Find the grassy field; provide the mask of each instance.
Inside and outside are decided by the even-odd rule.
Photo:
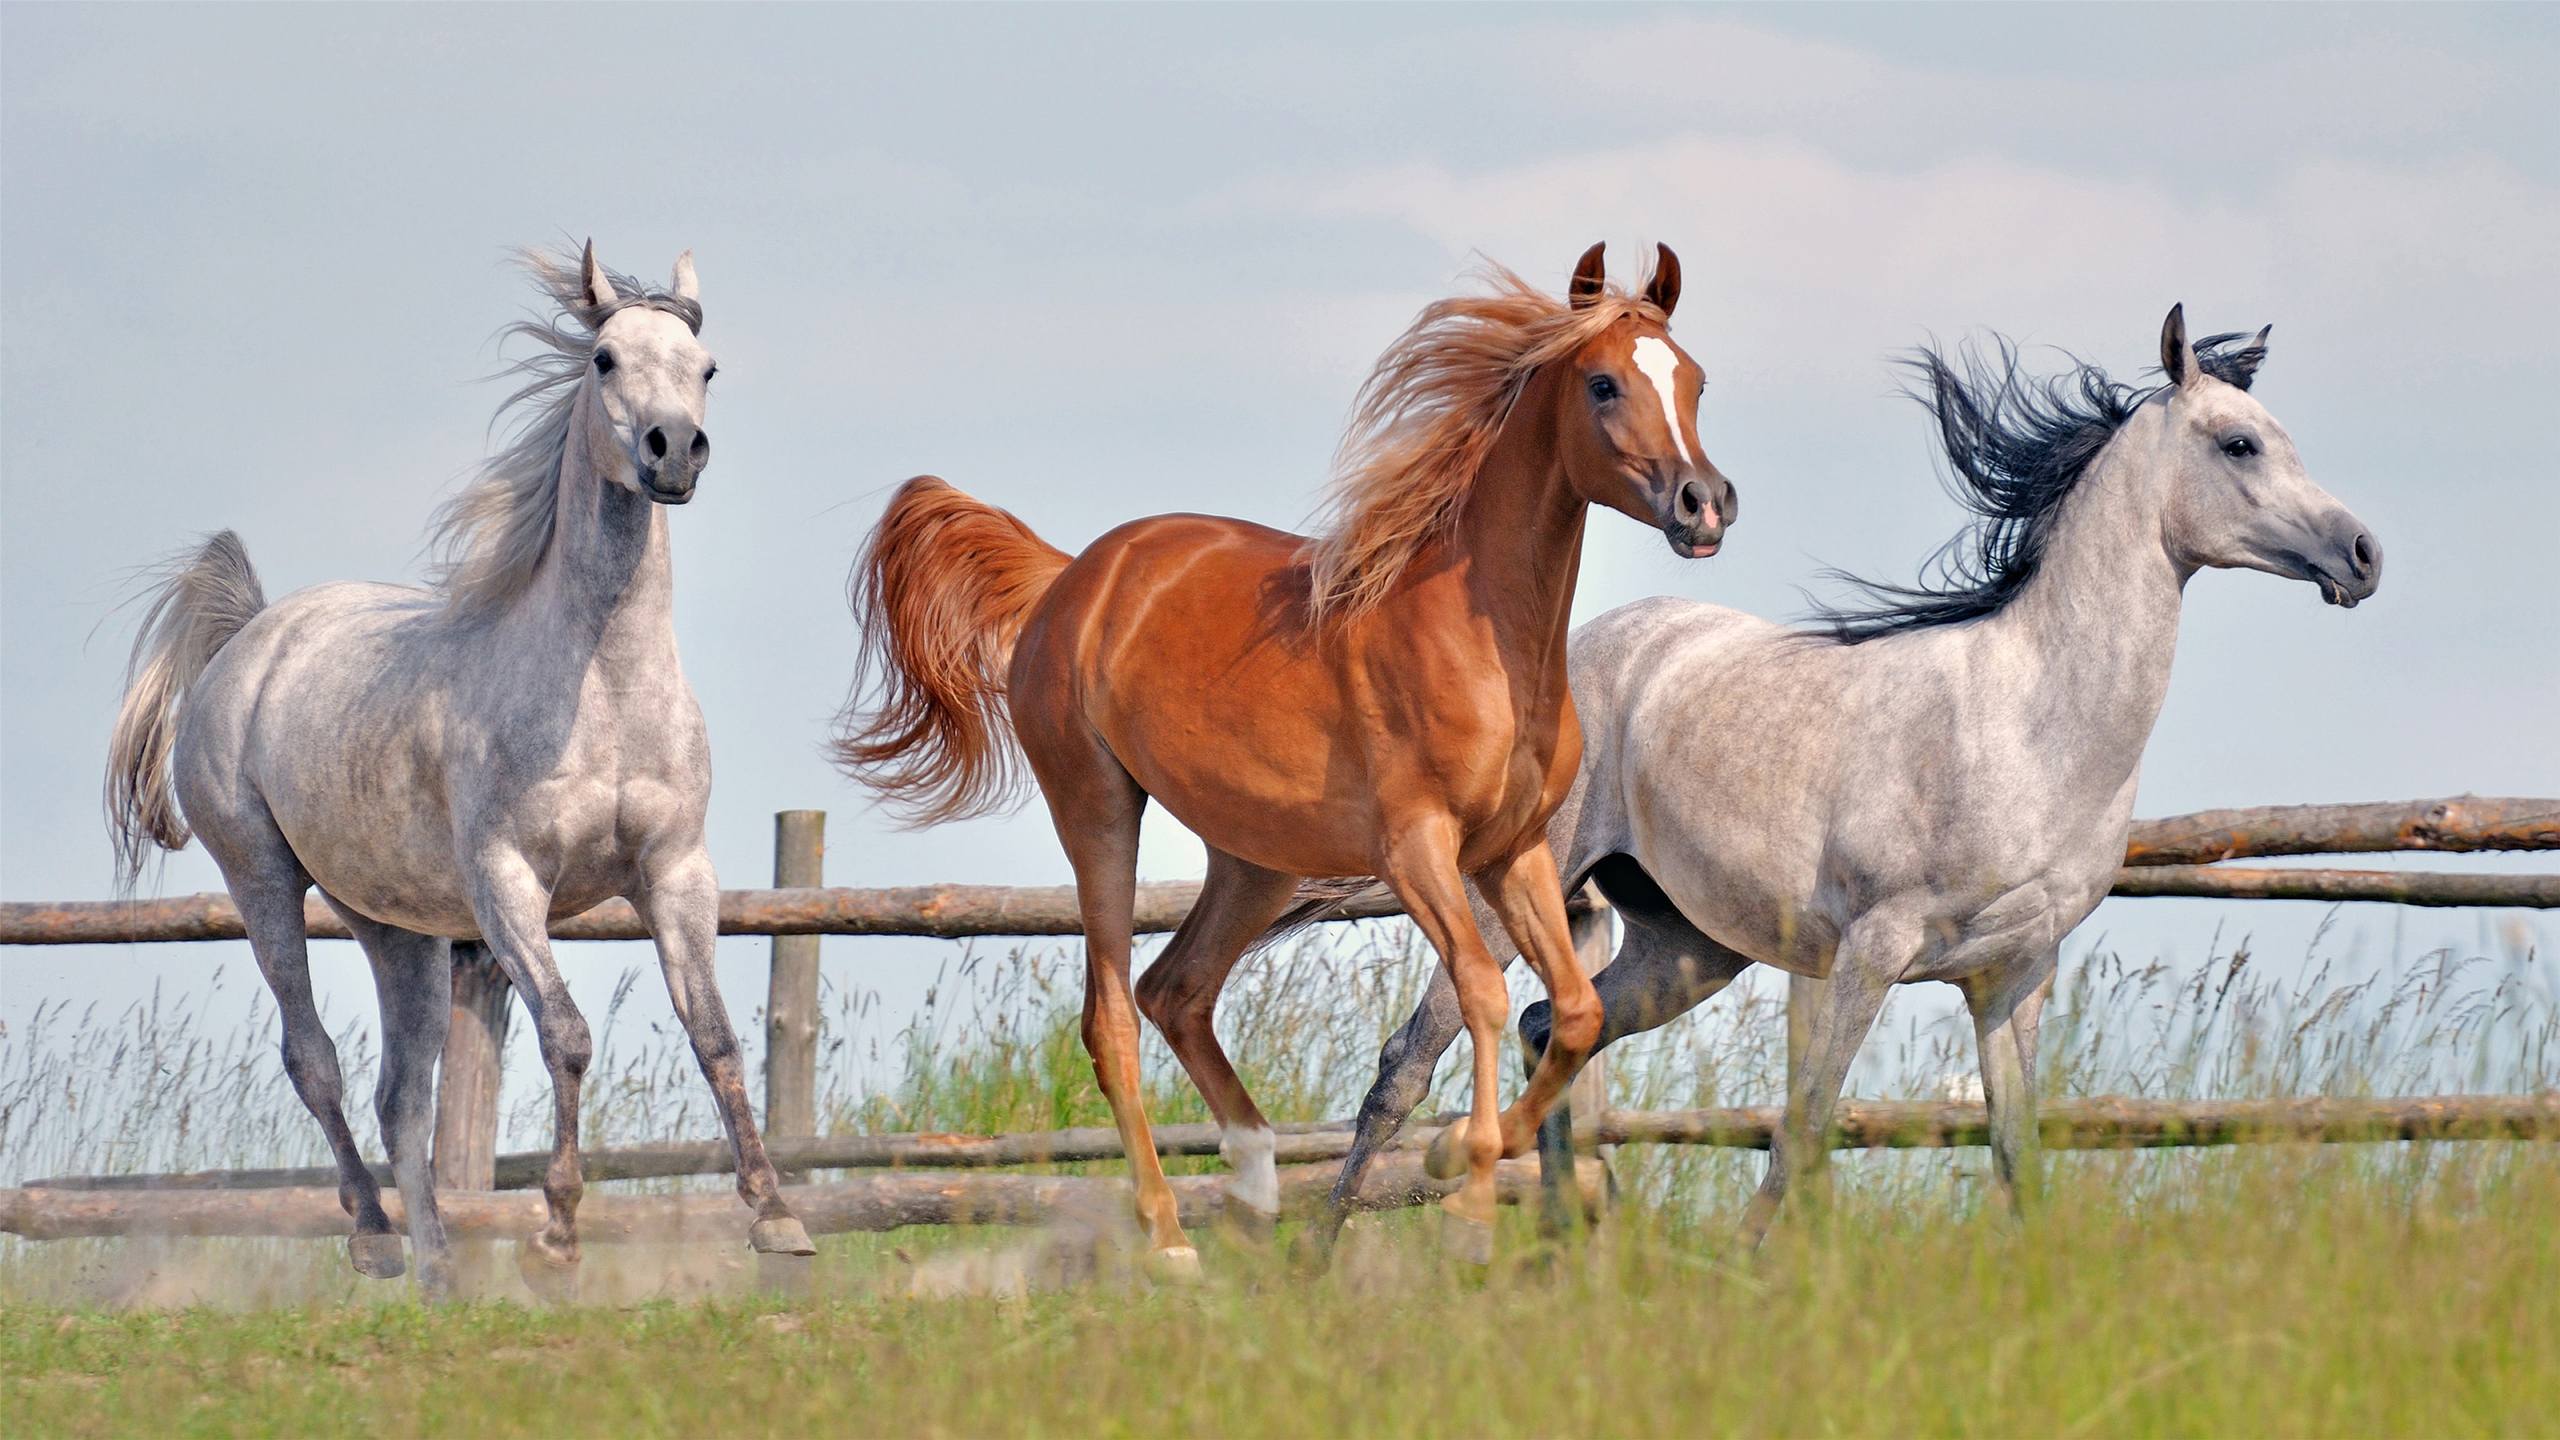
[[[499,1298],[434,1311],[348,1274],[334,1244],[245,1241],[0,1243],[0,1422],[12,1436],[351,1432],[943,1434],[2560,1434],[2560,1146],[2445,1144],[2055,1155],[2045,1205],[2024,1227],[1980,1206],[1980,1151],[1843,1157],[1832,1207],[1795,1213],[1758,1254],[1735,1254],[1725,1237],[1759,1166],[1755,1155],[1629,1148],[1617,1157],[1626,1201],[1598,1235],[1542,1243],[1524,1216],[1507,1216],[1502,1260],[1481,1274],[1442,1261],[1433,1212],[1376,1217],[1321,1276],[1273,1249],[1206,1236],[1210,1279],[1196,1290],[1158,1291],[1132,1272],[1117,1228],[828,1237],[804,1289],[776,1295],[731,1246],[590,1250],[589,1304],[548,1310]],[[2525,949],[2475,964],[2435,956],[2350,986],[2320,974],[2277,986],[2240,955],[2181,971],[2094,960],[2077,968],[2049,1026],[2057,1091],[2223,1094],[2553,1088],[2560,1080],[2551,962]],[[836,1082],[840,1125],[1009,1129],[1092,1121],[1100,1115],[1045,960],[908,1029],[872,1088]],[[1368,966],[1361,1005],[1319,1010],[1284,966],[1237,1000],[1239,1048],[1282,1114],[1339,1113],[1402,998],[1398,955],[1336,952],[1289,963]],[[1761,1098],[1774,1076],[1767,997],[1743,997],[1621,1061],[1624,1103],[1724,1103]],[[63,1040],[0,1082],[0,1174],[25,1176],[83,1140],[30,1121],[36,1096],[62,1094],[77,1045]],[[238,1072],[239,1115],[198,1089],[184,1147],[164,1135],[173,1118],[114,1118],[138,1166],[229,1151],[266,1097],[250,1067]],[[1971,1060],[1960,1029],[1913,1019],[1879,1037],[1864,1089],[1914,1094]],[[679,1072],[642,1046],[620,1058],[589,1125],[591,1138],[639,1129]],[[985,1256],[1035,1253],[997,1294],[913,1295],[916,1277],[982,1274]],[[165,1059],[228,1046],[160,1036]],[[1168,1075],[1166,1112],[1197,1110]],[[255,1143],[305,1145],[280,1125]],[[83,1073],[106,1094],[102,1050]]]

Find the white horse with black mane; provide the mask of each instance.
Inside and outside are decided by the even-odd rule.
[[[1961,987],[1974,1019],[1999,1181],[2013,1203],[2030,1183],[2037,1027],[2061,941],[2105,896],[2124,854],[2140,759],[2166,693],[2186,582],[2201,568],[2251,568],[2315,584],[2327,602],[2352,607],[2379,584],[2381,553],[2365,526],[2308,478],[2289,435],[2249,392],[2267,334],[2187,340],[2181,309],[2171,310],[2160,339],[2166,386],[2135,391],[2086,366],[2046,382],[2021,376],[2015,354],[1914,357],[1918,396],[1933,412],[1959,497],[1980,518],[1967,543],[1942,551],[1940,579],[1912,588],[1866,584],[1870,608],[1826,613],[1820,630],[1795,630],[1720,607],[1664,597],[1634,603],[1591,621],[1570,642],[1570,684],[1585,738],[1578,778],[1548,830],[1568,891],[1594,881],[1625,920],[1617,958],[1594,978],[1605,1011],[1599,1045],[1660,1026],[1704,1002],[1754,962],[1829,981],[1788,1099],[1786,1123],[1742,1230],[1756,1244],[1796,1170],[1814,1164],[1851,1062],[1893,985],[1938,979]],[[1334,1199],[1333,1226],[1353,1207],[1365,1168],[1427,1091],[1434,1065],[1461,1027],[1448,981],[1437,976],[1423,1004],[1386,1046]],[[1540,1138],[1551,1184],[1569,1171],[1570,1115],[1559,1107]],[[1540,1001],[1520,1021],[1532,1057],[1543,1048],[1549,1007]],[[1434,1146],[1434,1172],[1450,1168],[1447,1143]],[[1323,910],[1316,896],[1282,924]]]
[[[237,537],[225,531],[171,564],[144,620],[109,756],[106,810],[125,887],[137,880],[150,844],[176,850],[196,831],[221,869],[280,1011],[287,1075],[326,1133],[340,1172],[355,1269],[382,1279],[403,1273],[402,1249],[342,1111],[340,1065],[314,1000],[306,958],[304,894],[315,885],[357,937],[375,973],[384,1034],[378,1112],[426,1294],[447,1294],[453,1274],[430,1171],[432,1104],[450,997],[450,939],[484,938],[531,1014],[555,1092],[555,1145],[544,1188],[549,1220],[519,1254],[528,1281],[547,1295],[571,1289],[576,1274],[580,1091],[592,1040],[550,954],[548,924],[618,895],[632,902],[655,938],[672,1001],[718,1102],[758,1251],[813,1254],[805,1229],[785,1205],[746,1096],[738,1046],[714,976],[718,884],[703,839],[711,769],[703,721],[676,654],[666,510],[691,498],[709,452],[702,421],[714,365],[698,338],[702,314],[689,252],[661,292],[601,268],[590,244],[582,257],[524,257],[554,314],[508,327],[539,347],[516,367],[529,378],[504,408],[526,407],[521,430],[440,517],[448,559],[431,588],[334,582],[267,604]]]

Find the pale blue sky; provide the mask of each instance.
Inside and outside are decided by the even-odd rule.
[[[527,301],[503,248],[592,234],[608,262],[653,278],[693,246],[721,374],[709,415],[720,457],[676,527],[681,642],[718,751],[711,842],[729,884],[764,883],[774,809],[828,808],[837,883],[1064,880],[1040,812],[907,836],[886,829],[815,748],[847,673],[843,571],[889,484],[932,469],[1076,547],[1124,517],[1194,507],[1290,525],[1308,514],[1355,383],[1403,322],[1484,253],[1555,285],[1594,238],[1625,264],[1664,239],[1687,263],[1678,334],[1712,377],[1701,428],[1749,501],[1725,557],[1689,566],[1613,515],[1593,521],[1581,613],[1660,591],[1791,615],[1824,564],[1904,577],[1955,528],[1917,411],[1892,397],[1891,351],[1990,328],[2138,372],[2172,300],[2204,330],[2276,325],[2261,392],[2323,482],[2374,526],[2390,557],[2381,596],[2350,615],[2272,577],[2210,573],[2193,585],[2175,684],[2144,775],[2143,813],[2262,802],[2560,791],[2560,449],[2551,420],[2560,329],[2560,12],[2542,9],[1856,8],[179,8],[9,5],[0,21],[0,891],[13,898],[105,896],[110,864],[94,798],[127,632],[105,620],[125,569],[219,526],[241,531],[272,595],[331,577],[414,577],[425,516],[484,450],[492,333]],[[0,1017],[197,981],[231,946],[0,954]],[[2113,901],[2093,924],[2132,948],[2198,953],[2218,926],[2293,954],[2318,908]],[[2355,910],[2344,918],[2380,950],[2497,943],[2523,916]],[[830,940],[830,980],[878,987],[900,1015],[946,947]],[[371,1009],[360,959],[326,945],[317,966],[335,1010]],[[596,1007],[634,949],[571,947],[571,983]],[[762,942],[723,952],[733,1009],[761,1003]],[[1149,836],[1150,875],[1193,874],[1197,851],[1169,828]],[[168,864],[164,892],[214,887],[212,866],[195,850]]]

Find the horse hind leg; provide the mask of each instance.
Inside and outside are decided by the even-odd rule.
[[[1309,1229],[1309,1241],[1318,1259],[1329,1256],[1345,1222],[1362,1207],[1361,1189],[1376,1155],[1392,1143],[1415,1108],[1426,1098],[1439,1060],[1464,1027],[1455,984],[1445,967],[1436,968],[1414,1013],[1385,1043],[1380,1053],[1378,1075],[1363,1098],[1356,1119],[1352,1141],[1325,1209]]]
[[[1086,938],[1087,967],[1082,1037],[1127,1156],[1135,1184],[1137,1217],[1146,1234],[1151,1271],[1166,1279],[1185,1282],[1198,1276],[1199,1256],[1181,1226],[1177,1198],[1165,1177],[1145,1110],[1141,1082],[1138,1017],[1130,974],[1138,845],[1146,793],[1088,731],[1064,743],[1035,743],[1035,733],[1025,730],[1023,739],[1076,879],[1078,904]]]
[[[235,837],[207,841],[223,871],[258,965],[276,1000],[281,1024],[283,1065],[298,1097],[321,1126],[340,1174],[340,1204],[356,1224],[349,1241],[350,1262],[358,1272],[376,1279],[396,1278],[404,1272],[401,1242],[382,1207],[378,1181],[363,1158],[343,1111],[343,1078],[336,1049],[318,1009],[310,981],[303,897],[311,882],[281,834],[261,818],[260,833],[245,846]]]
[[[432,1301],[451,1297],[453,1286],[453,1258],[436,1198],[432,1156],[437,1071],[450,1018],[452,959],[448,941],[390,927],[358,915],[330,900],[359,942],[372,968],[380,1006],[383,1056],[375,1103],[392,1171],[403,1201],[421,1294]]]
[[[1222,1218],[1257,1239],[1269,1234],[1281,1208],[1274,1133],[1232,1066],[1214,1031],[1214,1009],[1225,982],[1251,942],[1289,906],[1298,878],[1256,866],[1212,848],[1202,893],[1164,953],[1151,965],[1137,987],[1138,1008],[1160,1029],[1222,1126],[1221,1153],[1231,1170]]]

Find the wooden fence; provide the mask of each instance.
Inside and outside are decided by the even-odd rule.
[[[772,1156],[782,1169],[888,1170],[894,1173],[787,1187],[795,1208],[814,1233],[887,1230],[914,1224],[1032,1224],[1069,1205],[1107,1202],[1111,1182],[1087,1177],[971,1173],[1001,1167],[1119,1159],[1125,1152],[1109,1128],[998,1136],[919,1134],[780,1140]],[[2042,1142],[2052,1149],[2119,1149],[2271,1143],[2478,1140],[2560,1141],[2560,1095],[2234,1101],[2076,1100],[2047,1104],[2039,1113]],[[345,1233],[334,1168],[311,1168],[138,1176],[68,1177],[0,1191],[0,1231],[41,1239],[130,1234],[334,1236]],[[1783,1122],[1776,1107],[1601,1112],[1581,1125],[1577,1141],[1592,1146],[1643,1143],[1767,1149]],[[1840,1107],[1830,1138],[1836,1148],[1936,1148],[1987,1143],[1988,1115],[1983,1105],[1849,1102]],[[605,1243],[685,1234],[733,1236],[745,1209],[727,1191],[666,1196],[594,1196],[581,1207],[582,1234]],[[539,1187],[547,1151],[500,1157],[494,1185],[439,1195],[449,1226],[459,1234],[520,1233],[540,1221]],[[1279,1127],[1284,1211],[1302,1215],[1320,1203],[1352,1134],[1348,1121]],[[731,1164],[725,1144],[701,1143],[592,1150],[583,1158],[590,1182],[726,1172]],[[1422,1175],[1418,1154],[1443,1121],[1410,1128],[1368,1181],[1362,1204],[1377,1209],[1421,1203],[1452,1187]],[[1190,1123],[1159,1128],[1156,1149],[1168,1156],[1217,1154],[1217,1127]],[[1186,1222],[1205,1218],[1222,1205],[1222,1177],[1176,1178]],[[1533,1193],[1535,1160],[1503,1162],[1499,1179],[1504,1203],[1518,1203]]]
[[[775,1164],[787,1173],[889,1166],[941,1171],[1118,1156],[1111,1131],[1015,1136],[815,1137],[816,935],[970,936],[1078,934],[1071,887],[936,886],[854,890],[823,887],[823,812],[791,811],[776,816],[775,889],[722,892],[721,932],[775,937],[767,1020],[767,1134]],[[2435,801],[2223,810],[2135,823],[2113,894],[2560,908],[2560,875],[2238,868],[2225,860],[2322,854],[2560,849],[2560,800],[2466,797]],[[2043,1117],[2047,1144],[2057,1147],[2233,1143],[2247,1139],[2560,1138],[2560,1100],[2446,1096],[2429,1100],[2161,1104],[2108,1099],[2051,1107]],[[119,1233],[339,1233],[333,1172],[314,1169],[58,1179],[0,1193],[0,1231],[32,1235]],[[496,1156],[497,1068],[511,1006],[504,974],[477,944],[457,944],[453,1020],[440,1080],[436,1159],[439,1184],[475,1195],[537,1184],[544,1155]],[[1093,1181],[1077,1177],[912,1173],[798,1188],[813,1230],[1029,1217]],[[242,938],[229,898],[210,894],[131,902],[0,902],[0,945],[183,942]],[[1592,1141],[1767,1146],[1774,1111],[1619,1112],[1607,1110],[1596,1071],[1576,1091]],[[1980,1107],[1846,1105],[1834,1141],[1847,1146],[1981,1144]],[[588,1178],[605,1181],[725,1170],[726,1147],[712,1142],[588,1152]],[[721,1212],[726,1196],[606,1197],[601,1238],[633,1238]],[[617,900],[553,925],[555,939],[645,939],[631,907]],[[1136,928],[1149,934],[1174,929],[1197,895],[1196,884],[1141,885]],[[1346,1124],[1288,1128],[1278,1158],[1301,1167],[1340,1158]],[[1404,1157],[1382,1174],[1373,1203],[1408,1203],[1438,1192]],[[473,1199],[456,1228],[511,1228],[526,1196]],[[1168,1126],[1158,1133],[1166,1154],[1215,1153],[1212,1127]],[[306,920],[314,938],[345,938],[344,929],[314,896]],[[1287,1178],[1293,1204],[1322,1189],[1311,1170]],[[1214,1187],[1187,1180],[1184,1205],[1215,1208]],[[1339,919],[1394,915],[1392,905],[1350,905]],[[1813,982],[1791,985],[1790,1011],[1800,1013]],[[1505,1194],[1519,1193],[1526,1173],[1506,1165]]]

